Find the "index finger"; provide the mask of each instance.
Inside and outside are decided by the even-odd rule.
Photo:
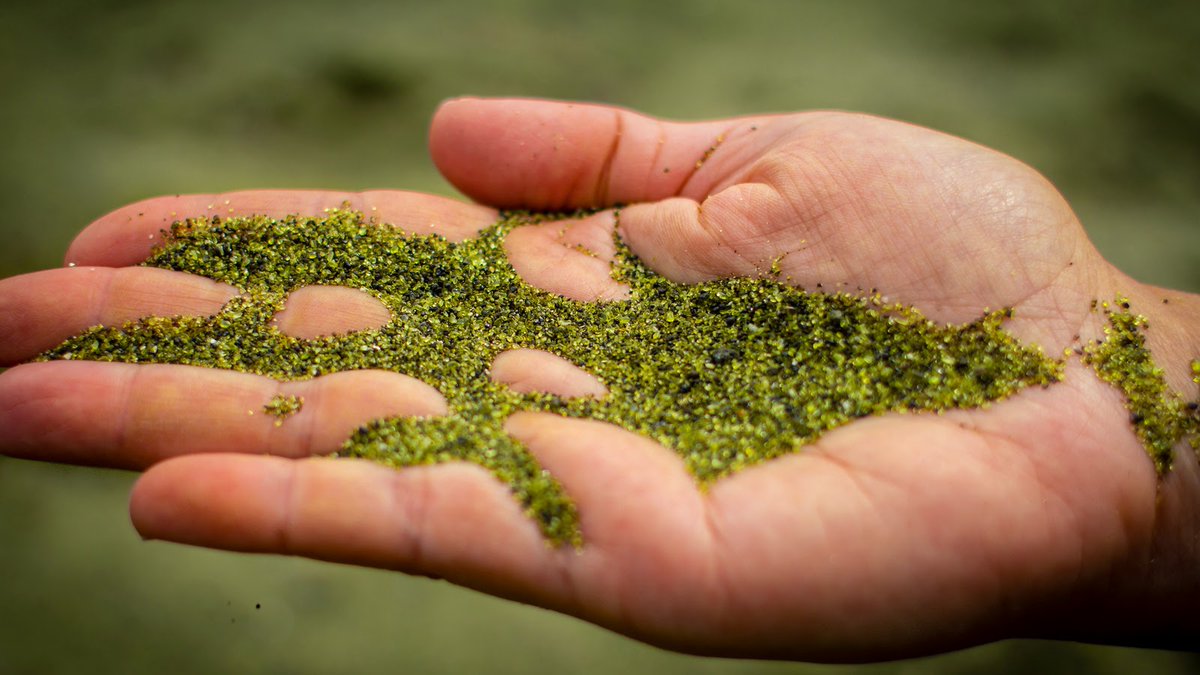
[[[469,238],[499,218],[494,209],[441,197],[413,192],[395,191],[338,192],[334,191],[255,190],[220,194],[200,194],[165,196],[140,201],[120,208],[96,220],[79,234],[69,248],[66,257],[66,264],[114,267],[133,265],[145,260],[162,241],[163,232],[174,222],[191,217],[238,217],[256,215],[280,218],[290,215],[321,217],[327,209],[346,206],[380,222],[392,225],[409,234],[439,234],[453,241]]]

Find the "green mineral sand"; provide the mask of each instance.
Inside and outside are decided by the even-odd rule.
[[[269,401],[263,408],[264,412],[276,417],[275,426],[281,426],[284,420],[289,417],[300,411],[303,405],[303,398],[299,396],[278,394]]]
[[[1105,339],[1101,342],[1093,342],[1083,349],[1083,361],[1094,368],[1100,378],[1123,392],[1135,431],[1153,460],[1161,476],[1172,468],[1173,447],[1182,439],[1188,438],[1193,448],[1200,449],[1200,413],[1196,402],[1187,402],[1167,385],[1162,370],[1153,361],[1146,345],[1144,332],[1149,327],[1146,317],[1131,313],[1128,300],[1117,298],[1116,311],[1104,302],[1100,309],[1108,316],[1109,324],[1105,328]],[[1191,366],[1194,381],[1200,385],[1200,361],[1192,361]]]
[[[196,218],[177,223],[146,265],[194,273],[234,285],[246,291],[213,317],[149,318],[117,328],[94,327],[40,357],[171,363],[239,370],[289,381],[368,367],[410,375],[442,391],[449,404],[447,417],[378,419],[357,430],[338,453],[400,467],[463,460],[484,466],[505,483],[551,542],[580,544],[577,511],[559,483],[502,426],[513,411],[534,410],[610,422],[653,439],[678,453],[701,484],[771,458],[795,452],[825,432],[861,417],[896,411],[936,411],[983,406],[1031,385],[1048,385],[1062,377],[1062,364],[1018,343],[1000,328],[1011,312],[998,310],[962,326],[936,326],[914,310],[842,294],[811,293],[766,279],[730,279],[694,285],[675,284],[649,270],[619,242],[613,277],[631,286],[630,300],[610,303],[578,303],[528,286],[511,268],[502,246],[506,233],[532,219],[512,214],[467,242],[451,243],[438,236],[408,236],[347,210],[332,210],[324,218]],[[286,336],[271,325],[287,294],[309,284],[341,285],[366,291],[388,306],[393,319],[381,329],[307,340]],[[546,349],[595,375],[610,390],[606,397],[565,399],[547,394],[520,394],[489,379],[489,366],[498,354],[514,348]]]

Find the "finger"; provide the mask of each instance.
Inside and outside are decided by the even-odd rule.
[[[352,371],[301,381],[281,382],[262,376],[189,366],[57,361],[22,365],[0,373],[0,452],[11,456],[50,461],[129,468],[141,468],[165,458],[184,454],[217,452],[268,453],[292,457],[334,452],[360,425],[378,417],[439,415],[446,413],[445,401],[434,388],[404,375],[380,371]],[[265,406],[277,396],[295,396],[302,400],[300,411],[284,419],[267,414]]]
[[[117,325],[148,316],[205,316],[214,314],[239,292],[234,287],[189,274],[150,268],[75,267],[36,272],[0,281],[0,366],[8,366],[30,358],[91,326],[100,325]]]
[[[381,328],[391,320],[390,310],[378,299],[364,291],[347,287],[313,285],[300,288],[287,295],[284,309],[275,316],[274,325],[284,334],[305,340],[357,331]]]
[[[615,107],[550,101],[503,99],[458,99],[444,103],[434,115],[430,133],[430,150],[436,166],[451,183],[479,202],[499,207],[556,210],[656,200],[680,194],[700,198],[769,145],[768,133],[755,135],[767,117],[687,123],[666,122]]]
[[[563,418],[549,413],[517,413],[506,422],[506,430],[525,445],[557,480],[576,503],[585,547],[572,566],[573,585],[590,620],[628,632],[634,616],[639,637],[657,642],[676,640],[694,624],[698,615],[720,615],[721,592],[715,572],[710,539],[706,536],[704,498],[679,457],[662,446],[642,436],[603,422]]]
[[[514,391],[521,393],[542,392],[553,394],[564,398],[581,397],[604,397],[608,392],[607,387],[593,375],[556,354],[536,349],[512,349],[497,355],[490,368],[490,375],[492,380],[506,385]]]
[[[178,458],[153,467],[136,483],[131,500],[131,515],[136,528],[145,537],[240,551],[294,554],[332,561],[374,566],[439,577],[497,595],[554,606],[565,594],[553,560],[573,553],[552,551],[505,487],[479,467],[458,463],[395,470],[363,461],[318,459],[295,462],[276,458],[221,455]]]
[[[453,241],[464,240],[497,220],[497,214],[490,209],[445,198],[413,192],[391,191],[343,192],[262,190],[206,195],[181,195],[153,198],[122,207],[98,219],[77,236],[67,252],[66,260],[77,265],[121,266],[134,264],[146,259],[154,247],[162,243],[162,233],[173,222],[190,217],[209,216],[232,217],[258,215],[280,218],[295,214],[310,217],[321,217],[326,210],[348,204],[350,208],[411,234],[439,234]]]
[[[611,263],[615,254],[615,243],[613,237],[614,220],[612,212],[602,212],[580,219],[547,222],[518,228],[507,234],[504,243],[505,251],[514,269],[527,283],[543,290],[582,302],[623,300],[629,296],[629,287],[612,279]]]

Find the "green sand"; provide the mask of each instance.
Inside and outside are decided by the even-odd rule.
[[[263,411],[268,414],[276,418],[275,424],[280,427],[284,420],[300,411],[303,405],[303,398],[298,396],[278,394],[269,401],[263,407]]]
[[[1119,297],[1116,302],[1117,312],[1106,302],[1099,307],[1109,320],[1103,341],[1090,343],[1083,351],[1083,361],[1093,367],[1100,378],[1123,392],[1134,429],[1161,475],[1171,470],[1174,446],[1186,437],[1193,448],[1200,449],[1200,413],[1196,402],[1187,402],[1167,385],[1162,369],[1155,364],[1145,342],[1144,332],[1148,327],[1147,318],[1131,313],[1129,302]],[[1194,381],[1200,385],[1200,361],[1192,361],[1191,366]]]
[[[825,432],[864,416],[897,411],[936,411],[983,406],[1029,386],[1046,386],[1062,378],[1062,363],[1019,343],[1000,328],[1011,312],[998,310],[962,326],[936,326],[914,310],[845,294],[810,293],[766,279],[729,279],[694,285],[675,284],[650,271],[619,242],[613,277],[632,287],[629,301],[580,304],[524,284],[507,261],[502,245],[505,234],[533,219],[512,214],[469,241],[454,244],[436,236],[408,236],[347,210],[332,210],[324,218],[198,218],[177,223],[146,265],[193,273],[231,284],[246,292],[213,317],[149,318],[117,328],[93,328],[39,357],[188,364],[257,373],[287,381],[355,369],[384,369],[412,376],[437,388],[449,402],[447,417],[378,419],[357,430],[338,454],[405,466],[463,460],[482,465],[506,483],[552,543],[580,543],[577,512],[559,484],[501,425],[514,410],[535,410],[610,422],[653,439],[680,454],[701,484],[765,460],[796,451]],[[363,289],[387,305],[393,320],[381,329],[308,340],[285,336],[270,324],[289,292],[313,283]],[[489,379],[489,366],[498,354],[517,347],[550,350],[596,376],[610,390],[606,397],[565,399],[547,394],[520,394]]]

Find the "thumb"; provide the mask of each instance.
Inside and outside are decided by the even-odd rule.
[[[430,132],[430,152],[435,163],[444,176],[463,193],[482,203],[497,207],[548,210],[599,207],[684,196],[699,200],[762,152],[758,144],[728,143],[757,125],[753,118],[686,123],[668,122],[610,106],[538,100],[465,98],[444,102],[434,115]]]

